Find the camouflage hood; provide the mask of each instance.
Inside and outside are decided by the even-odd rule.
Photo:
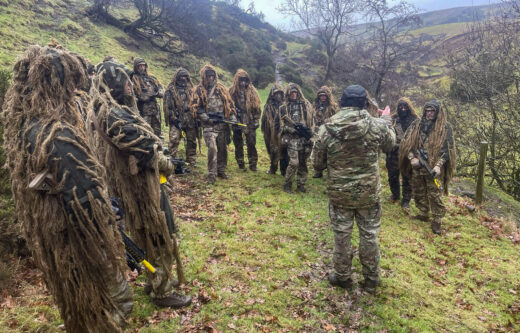
[[[215,85],[218,85],[219,81],[216,69],[215,68],[215,67],[208,63],[204,66],[201,69],[199,73],[200,75],[200,83],[201,83],[203,87],[207,87],[208,82],[207,81],[205,73],[209,70],[213,70],[215,73]]]
[[[332,90],[327,86],[322,86],[317,92],[316,98],[314,102],[315,106],[318,106],[319,104],[319,96],[323,94],[324,94],[327,96],[329,103],[330,106],[337,109],[338,106],[336,101],[332,93]]]
[[[187,75],[188,77],[187,88],[192,88],[193,86],[193,84],[191,80],[191,76],[189,72],[185,68],[179,67],[174,74],[172,80],[169,84],[167,88],[168,89],[173,89],[179,76],[183,75]]]
[[[282,92],[282,94],[284,94],[283,87],[280,85],[275,83],[271,89],[268,96],[266,104],[267,103],[271,103],[275,100],[273,100],[274,95],[278,92]],[[282,102],[283,104],[283,100],[282,98]]]
[[[297,91],[299,95],[299,100],[302,102],[308,102],[304,96],[300,86],[298,84],[294,83],[289,83],[289,84],[286,89],[284,98],[286,103],[290,103],[289,95],[292,90],[297,90]]]
[[[147,67],[145,67],[145,73],[142,75],[148,75],[148,67],[146,61],[142,58],[139,57],[135,58],[133,66],[133,72],[135,73],[139,73],[138,70],[138,66],[142,64],[143,64]]]
[[[232,86],[229,91],[232,98],[236,98],[236,95],[239,91],[239,78],[246,78],[250,81],[245,91],[247,112],[250,113],[252,109],[260,109],[261,103],[258,93],[256,89],[253,85],[247,72],[242,69],[238,69],[234,77],[234,81]]]
[[[332,136],[338,139],[345,140],[355,140],[364,137],[368,131],[371,125],[370,116],[366,110],[354,108],[355,107],[347,107],[342,109],[330,119],[332,120],[324,125],[326,129],[330,134]]]
[[[410,99],[405,97],[401,97],[398,101],[395,109],[392,113],[391,116],[393,120],[397,119],[398,117],[398,108],[399,104],[403,104],[401,103],[407,104],[410,111],[410,115],[415,118],[417,118],[417,114]]]

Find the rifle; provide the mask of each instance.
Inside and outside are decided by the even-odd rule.
[[[307,140],[310,140],[312,136],[312,132],[310,128],[306,126],[301,123],[297,123],[292,120],[291,118],[284,114],[283,118],[288,121],[291,126],[293,126],[296,131],[296,133],[298,136]]]
[[[181,133],[181,137],[185,139],[186,137],[184,129],[183,129],[181,121],[177,118],[174,121],[173,119],[172,125],[176,127]]]
[[[417,149],[416,153],[417,157],[418,158],[420,163],[427,171],[434,181],[435,185],[441,190],[442,190],[442,186],[441,185],[437,179],[435,173],[431,167],[428,162],[428,155],[425,149]]]
[[[213,120],[214,123],[223,123],[240,126],[245,127],[247,127],[248,126],[244,124],[237,121],[233,121],[231,120],[225,119],[223,114],[217,113],[207,113],[208,117]]]
[[[131,270],[136,270],[140,273],[142,270],[140,266],[141,262],[151,273],[155,273],[155,269],[145,258],[145,252],[138,247],[126,234],[123,230],[122,226],[119,225],[118,229],[122,237],[125,246],[126,252],[126,256],[127,264]],[[111,197],[110,200],[113,210],[116,215],[118,221],[121,221],[125,215],[124,211],[120,207],[120,199],[118,198]]]

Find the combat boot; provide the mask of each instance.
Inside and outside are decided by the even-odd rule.
[[[391,202],[392,203],[397,203],[399,200],[398,196],[396,199],[393,195],[391,195],[387,197],[387,200]]]
[[[238,165],[239,169],[245,172],[248,170],[245,168],[245,164],[243,163],[239,163]]]
[[[217,176],[218,177],[224,179],[229,179],[229,176],[224,172],[220,172],[222,173],[218,173]]]
[[[376,294],[376,289],[379,284],[380,286],[380,281],[378,280],[374,280],[366,278],[365,279],[361,285],[364,290],[368,293],[372,294],[372,295]]]
[[[207,182],[209,185],[213,185],[215,182],[215,177],[213,176],[208,176],[208,178]]]
[[[330,273],[328,277],[328,279],[329,283],[333,286],[338,286],[345,289],[346,288],[351,288],[352,286],[352,280],[349,278],[345,280],[340,280],[336,277],[335,273]]]
[[[297,187],[297,191],[300,192],[304,193],[306,192],[305,185],[303,184],[298,184]]]
[[[322,178],[323,176],[323,172],[319,171],[315,172],[315,173],[312,178]]]
[[[290,183],[284,183],[283,188],[284,192],[291,194],[292,192],[292,184]]]
[[[153,304],[159,307],[182,308],[190,305],[192,300],[190,296],[180,294],[176,292],[173,292],[170,296],[163,298],[152,298],[151,301]]]
[[[442,223],[440,219],[436,218],[434,218],[431,223],[431,228],[433,233],[439,235],[441,234],[441,225]]]
[[[265,172],[267,173],[265,174],[274,174],[277,172],[271,168]]]
[[[257,170],[257,166],[255,165],[251,165],[250,168],[250,170],[256,172]]]

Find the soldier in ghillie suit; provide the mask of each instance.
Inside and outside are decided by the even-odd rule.
[[[112,62],[105,62],[100,66],[92,88],[92,110],[89,110],[88,121],[94,128],[100,152],[105,152],[102,161],[107,169],[111,195],[121,198],[121,205],[126,215],[125,224],[137,245],[145,251],[148,261],[157,268],[154,274],[147,272],[147,279],[152,303],[158,306],[178,308],[189,305],[192,301],[189,297],[174,292],[174,279],[172,269],[174,261],[174,245],[166,221],[165,214],[161,208],[161,193],[159,179],[160,174],[167,176],[173,172],[173,166],[169,159],[162,154],[161,140],[154,134],[150,125],[131,108],[135,104],[129,76],[122,65]]]
[[[170,127],[169,134],[169,150],[172,157],[177,157],[178,146],[184,132],[186,141],[186,161],[195,166],[198,131],[197,123],[190,108],[190,102],[193,92],[193,86],[190,75],[187,70],[183,68],[179,68],[175,73],[172,80],[168,86],[164,96],[164,101],[163,108],[166,124]]]
[[[325,123],[331,117],[337,112],[339,108],[330,88],[326,86],[322,86],[317,92],[316,98],[314,102],[314,120],[315,132],[319,131],[319,127]],[[316,171],[312,178],[319,178],[323,177],[322,171]]]
[[[229,125],[215,118],[221,117],[223,119],[236,121],[236,113],[232,99],[226,87],[219,82],[215,68],[208,63],[200,71],[200,76],[201,80],[194,93],[191,106],[194,117],[199,119],[203,128],[203,134],[205,142],[208,148],[208,183],[213,184],[217,176],[221,178],[227,179],[228,177],[225,172],[227,164],[227,145],[230,140],[230,132]]]
[[[330,284],[346,288],[352,286],[351,267],[353,252],[351,246],[352,231],[355,219],[359,230],[359,253],[364,279],[363,286],[369,293],[375,293],[376,286],[380,283],[378,234],[381,223],[381,212],[380,193],[381,189],[378,159],[380,150],[387,152],[391,150],[395,143],[395,134],[392,128],[389,114],[383,119],[371,117],[367,111],[367,97],[365,89],[358,85],[346,87],[341,98],[341,110],[320,128],[315,142],[313,163],[316,170],[328,168],[327,191],[329,199],[329,213],[334,233],[334,272],[328,275]]]
[[[436,100],[425,103],[423,117],[414,121],[408,129],[400,145],[399,154],[400,167],[403,173],[411,175],[413,194],[415,203],[420,212],[415,218],[425,222],[429,222],[429,211],[431,207],[433,218],[430,229],[436,234],[441,234],[442,219],[446,213],[446,209],[441,197],[443,188],[446,195],[448,194],[448,185],[454,174],[456,166],[456,154],[451,125],[447,121],[447,115]],[[428,166],[432,169],[431,173],[427,170]],[[426,168],[420,161],[427,163]],[[436,179],[440,179],[440,183]]]
[[[157,99],[163,97],[163,88],[159,81],[153,76],[148,73],[148,66],[144,59],[137,57],[134,61],[134,66],[132,75],[132,79],[134,84],[134,91],[137,98],[137,106],[140,114],[151,126],[155,135],[161,138],[161,115]]]
[[[74,101],[74,90],[83,88],[88,84],[84,59],[57,45],[50,47],[31,46],[16,62],[12,84],[6,96],[2,118],[5,128],[4,145],[7,155],[7,164],[11,173],[11,184],[18,220],[23,223],[25,236],[37,267],[43,272],[45,281],[58,306],[68,332],[122,332],[126,317],[132,310],[132,295],[124,275],[124,247],[117,229],[115,216],[111,207],[104,178],[104,171],[91,150],[86,136],[84,123]]]
[[[294,124],[301,124],[309,129],[312,134],[313,128],[313,107],[304,96],[298,84],[290,83],[286,89],[285,102],[280,111],[282,135],[282,143],[287,149],[287,157],[289,161],[285,176],[285,182],[283,188],[285,192],[291,193],[294,175],[297,173],[297,190],[301,192],[305,192],[305,185],[308,171],[306,162],[312,151],[312,143],[310,139],[305,138],[298,134]]]
[[[283,103],[284,97],[283,87],[275,83],[271,89],[264,108],[261,121],[261,131],[263,132],[265,145],[270,158],[270,167],[266,174],[275,174],[278,168],[278,161],[280,160],[281,146],[280,110]]]
[[[235,75],[233,84],[229,91],[235,106],[238,121],[245,124],[248,127],[244,128],[234,125],[233,128],[233,141],[235,148],[235,157],[238,165],[241,170],[246,171],[244,159],[244,146],[243,133],[246,140],[248,160],[250,170],[257,171],[257,166],[258,156],[256,146],[256,131],[259,126],[259,122],[261,115],[261,102],[257,91],[251,82],[248,73],[242,69],[238,69]]]
[[[388,180],[391,192],[390,201],[395,202],[399,201],[401,196],[400,189],[399,149],[399,145],[404,136],[404,134],[408,128],[418,117],[412,104],[408,98],[402,97],[397,104],[397,110],[392,115],[392,121],[394,129],[396,133],[396,144],[390,153],[386,157],[386,167],[388,171]],[[412,190],[409,177],[405,174],[401,172],[402,180],[402,200],[401,204],[404,210],[409,209],[409,204],[412,194]]]

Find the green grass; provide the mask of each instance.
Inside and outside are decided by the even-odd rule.
[[[467,21],[460,23],[452,23],[436,25],[426,27],[414,30],[411,32],[415,37],[419,36],[423,34],[434,35],[439,35],[443,34],[449,37],[463,33],[466,29],[468,25]]]
[[[267,175],[268,159],[260,132],[257,140],[259,151],[259,172],[239,171],[233,157],[233,145],[229,147],[228,180],[219,180],[213,187],[205,184],[205,156],[199,156],[195,172],[178,180],[173,199],[177,220],[180,225],[182,238],[180,247],[189,283],[182,290],[194,297],[194,304],[188,309],[175,311],[154,308],[142,291],[142,277],[132,284],[135,297],[134,311],[129,321],[131,331],[150,332],[171,332],[181,330],[201,330],[212,327],[220,331],[262,331],[277,332],[341,330],[352,329],[364,332],[431,332],[435,331],[480,332],[491,330],[520,329],[518,292],[520,285],[518,248],[507,239],[494,237],[488,229],[481,225],[479,214],[470,215],[454,196],[445,199],[448,209],[444,227],[447,233],[440,237],[432,235],[428,225],[404,215],[399,206],[383,201],[383,215],[380,236],[382,285],[375,297],[361,292],[357,284],[362,278],[359,260],[354,258],[353,277],[356,284],[351,292],[328,286],[326,277],[331,268],[333,236],[329,223],[323,180],[309,178],[307,194],[287,194],[282,191],[283,178],[279,175]],[[49,296],[36,294],[17,298],[17,305],[4,309],[0,317],[0,327],[9,327],[9,332],[20,332],[25,330],[58,331],[57,310],[49,304]],[[383,170],[383,198],[389,194]],[[352,239],[356,248],[359,241],[356,229]],[[266,89],[260,95],[265,99]]]

